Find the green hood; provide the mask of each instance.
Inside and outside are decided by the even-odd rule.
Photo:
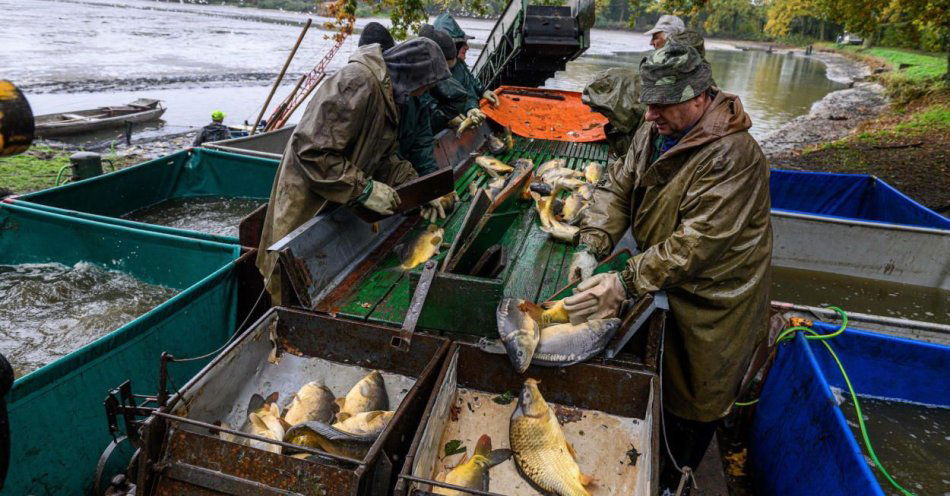
[[[443,13],[436,18],[433,25],[436,29],[442,30],[449,34],[455,42],[462,42],[475,38],[466,34],[451,15],[447,13]]]

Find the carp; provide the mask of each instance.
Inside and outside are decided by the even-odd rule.
[[[518,404],[511,417],[509,425],[509,442],[516,463],[522,473],[543,490],[562,496],[591,496],[586,488],[592,481],[591,477],[582,474],[576,462],[576,453],[566,439],[554,412],[545,401],[538,388],[538,380],[527,378],[519,395]]]
[[[483,168],[487,173],[493,177],[498,177],[499,174],[507,174],[513,171],[515,168],[493,157],[483,155],[476,158],[475,163]]]
[[[388,399],[382,374],[378,371],[373,371],[358,382],[347,394],[345,398],[336,400],[341,410],[337,414],[337,421],[341,422],[360,413],[388,409]]]
[[[566,223],[573,225],[578,224],[582,218],[582,216],[588,207],[588,203],[584,201],[582,196],[575,191],[564,200],[562,209],[561,210],[561,216]]]
[[[284,412],[284,420],[290,425],[295,425],[305,421],[315,421],[330,422],[334,418],[338,408],[333,394],[325,385],[315,382],[309,382],[299,389]]]
[[[543,327],[540,332],[539,339],[533,358],[533,363],[540,365],[564,367],[582,362],[602,352],[619,327],[622,320],[615,318],[586,321],[576,325],[565,323]]]
[[[593,184],[597,184],[600,180],[603,174],[603,168],[601,164],[597,162],[592,161],[585,167],[584,171],[584,175],[587,182]]]
[[[443,241],[444,233],[444,229],[435,224],[430,224],[427,229],[417,234],[408,241],[399,246],[401,264],[400,267],[404,270],[410,270],[427,261],[438,253]]]
[[[266,411],[256,411],[249,413],[248,418],[250,425],[250,432],[255,435],[271,439],[278,441],[282,441],[285,433],[285,426],[281,423],[279,407],[274,403],[269,403]],[[283,446],[253,439],[250,439],[248,444],[252,447],[262,450],[280,454]]]
[[[511,450],[505,449],[491,450],[491,438],[487,435],[482,435],[479,439],[474,450],[472,457],[467,460],[463,459],[457,466],[447,473],[441,472],[437,475],[436,480],[457,486],[484,491],[488,491],[490,484],[490,477],[489,472],[491,468],[507,460],[511,455]],[[463,496],[469,493],[446,488],[433,487],[433,494],[449,496]]]
[[[519,373],[523,373],[530,364],[540,336],[540,329],[537,321],[530,314],[534,304],[521,299],[505,298],[500,303],[496,313],[496,318],[499,335],[509,359],[514,367]]]
[[[536,176],[540,177],[550,170],[564,168],[566,167],[567,161],[562,158],[560,159],[552,159],[545,162],[540,165],[536,172]]]

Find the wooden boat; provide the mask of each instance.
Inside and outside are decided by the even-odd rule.
[[[160,100],[142,98],[134,101],[124,106],[112,107],[102,107],[94,109],[39,115],[35,117],[35,135],[42,137],[70,135],[123,126],[127,122],[138,123],[156,120],[166,111]]]

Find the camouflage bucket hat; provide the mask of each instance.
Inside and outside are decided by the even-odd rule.
[[[641,89],[640,102],[646,104],[675,104],[687,101],[699,95],[712,85],[711,69],[694,48],[676,43],[669,43],[661,49],[654,52],[640,62]]]

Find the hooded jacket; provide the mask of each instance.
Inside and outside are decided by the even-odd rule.
[[[672,314],[665,339],[663,379],[664,406],[677,416],[696,421],[710,421],[724,417],[739,394],[741,382],[756,349],[767,341],[772,234],[770,220],[769,169],[761,149],[747,131],[752,124],[738,97],[720,91],[697,123],[676,145],[651,162],[656,134],[651,121],[639,126],[625,160],[612,163],[608,170],[609,178],[597,186],[588,216],[578,238],[598,257],[606,256],[629,227],[641,252],[631,258],[621,276],[629,292],[637,296],[664,289],[668,296]]]
[[[275,271],[277,254],[267,254],[267,248],[316,215],[329,203],[348,203],[357,198],[370,180],[377,180],[394,186],[416,177],[412,164],[397,157],[398,112],[390,76],[379,45],[373,44],[359,48],[350,58],[347,65],[328,78],[315,93],[286,147],[273,184],[256,261],[275,305],[281,303],[279,271]]]

